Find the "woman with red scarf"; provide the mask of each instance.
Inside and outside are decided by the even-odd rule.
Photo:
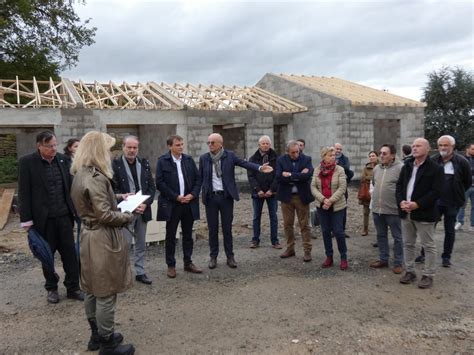
[[[326,260],[323,262],[322,267],[327,268],[333,265],[333,257],[332,234],[335,237],[341,258],[340,269],[345,271],[348,267],[347,256],[347,249],[343,224],[344,212],[346,205],[346,201],[344,196],[347,186],[346,176],[343,168],[336,164],[335,147],[326,147],[321,150],[321,156],[322,160],[319,166],[315,169],[311,185],[311,190],[316,200],[318,213],[320,220],[326,256]]]

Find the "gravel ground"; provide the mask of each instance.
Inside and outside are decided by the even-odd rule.
[[[439,268],[433,290],[420,290],[414,285],[401,285],[390,269],[373,270],[368,267],[369,262],[377,259],[377,249],[370,245],[375,239],[372,223],[369,236],[361,237],[362,209],[356,202],[356,190],[351,187],[348,227],[349,271],[343,272],[336,267],[322,270],[320,265],[324,258],[323,243],[318,231],[314,231],[312,263],[303,263],[301,239],[297,239],[297,257],[283,260],[278,257],[280,251],[271,248],[269,238],[269,224],[264,211],[261,247],[257,249],[248,249],[251,236],[251,203],[249,194],[242,194],[242,200],[235,204],[234,246],[238,269],[231,269],[226,266],[222,250],[216,270],[207,270],[208,250],[205,220],[196,225],[197,240],[195,244],[194,262],[205,269],[201,276],[184,273],[179,263],[177,279],[167,279],[163,245],[149,245],[146,258],[147,273],[154,281],[152,286],[137,284],[130,290],[119,296],[116,322],[126,341],[135,344],[138,354],[174,354],[245,353],[278,354],[337,353],[447,353],[474,353],[474,279],[473,275],[474,233],[463,231],[457,234],[452,268]],[[12,215],[6,228],[0,232],[0,354],[80,354],[85,353],[89,332],[82,304],[65,298],[65,288],[60,288],[61,303],[55,305],[47,305],[40,266],[28,250],[25,233],[18,229],[18,217]],[[439,227],[436,234],[438,246],[442,248],[443,232]],[[177,250],[177,260],[181,259],[182,252]],[[280,228],[281,243],[285,239]]]

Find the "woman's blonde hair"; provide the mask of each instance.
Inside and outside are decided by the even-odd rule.
[[[322,148],[320,153],[321,159],[325,159],[323,158],[330,152],[335,152],[335,148],[331,146],[332,147],[327,146]]]
[[[98,169],[110,179],[113,177],[113,171],[111,165],[110,149],[114,146],[116,141],[115,138],[105,133],[95,131],[91,131],[86,134],[83,137],[80,141],[79,147],[75,154],[75,156],[71,168],[71,174],[75,175],[80,168],[92,166]]]

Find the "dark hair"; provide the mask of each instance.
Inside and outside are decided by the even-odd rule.
[[[182,141],[183,141],[183,138],[181,136],[177,135],[171,135],[167,137],[166,142],[167,146],[172,146],[175,140]]]
[[[379,156],[378,152],[374,150],[373,150],[369,152],[368,155],[369,156],[371,156],[369,155],[373,153],[378,157]]]
[[[41,143],[41,144],[49,142],[55,136],[54,132],[53,132],[49,130],[39,133],[36,137],[36,143]]]
[[[296,140],[297,142],[301,142],[305,145],[306,145],[305,140],[301,138]]]
[[[402,150],[403,154],[406,156],[411,154],[412,150],[411,146],[409,145],[403,145]]]
[[[390,154],[395,155],[397,151],[395,146],[392,144],[385,144],[381,146],[384,147],[388,147],[390,151]],[[410,147],[410,151],[411,153],[411,149]]]
[[[72,154],[72,152],[70,148],[77,142],[81,141],[80,140],[76,138],[72,138],[68,140],[65,147],[64,148],[64,154],[71,156]]]

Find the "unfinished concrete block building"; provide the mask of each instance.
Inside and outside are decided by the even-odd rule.
[[[370,150],[379,149],[382,144],[394,144],[400,153],[402,144],[410,144],[415,138],[424,136],[424,104],[419,102],[351,82],[331,77],[300,76],[281,74],[266,74],[255,86],[307,107],[307,111],[294,114],[291,129],[294,137],[306,139],[306,152],[313,157],[313,162],[318,163],[320,159],[320,149],[325,146],[331,146],[337,142],[343,144],[345,154],[350,158],[352,168],[356,174],[355,178],[359,177]]]
[[[226,149],[234,150],[240,157],[249,157],[257,148],[258,137],[265,134],[272,137],[275,150],[283,155],[288,139],[303,138],[307,143],[306,154],[313,156],[314,164],[319,163],[319,148],[339,142],[343,144],[345,153],[350,159],[357,178],[366,161],[368,152],[385,143],[393,143],[400,149],[402,144],[411,143],[415,137],[423,136],[423,104],[418,102],[343,80],[334,78],[267,74],[253,87],[154,83],[152,82],[131,84],[125,82],[118,84],[111,81],[107,83],[75,81],[64,78],[56,81],[16,80],[0,80],[0,152],[5,151],[18,157],[35,150],[35,134],[47,128],[55,131],[60,145],[64,145],[69,138],[82,136],[91,129],[110,133],[118,138],[119,144],[123,137],[130,134],[138,136],[141,142],[140,155],[150,160],[154,167],[159,156],[167,151],[165,141],[168,134],[179,134],[185,138],[186,152],[198,160],[199,156],[207,151],[207,136],[214,131],[223,134]],[[246,181],[246,174],[243,169],[237,168],[237,180]],[[13,154],[11,143],[16,142]],[[2,149],[1,144],[9,146]]]

